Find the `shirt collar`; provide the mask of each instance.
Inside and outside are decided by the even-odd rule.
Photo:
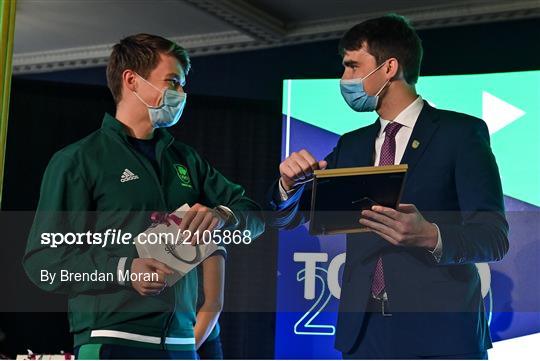
[[[398,115],[393,121],[411,129],[413,128],[423,107],[424,103],[422,97],[418,96],[415,100],[404,109]],[[379,137],[383,133],[386,126],[391,121],[378,117],[381,125],[379,133]]]

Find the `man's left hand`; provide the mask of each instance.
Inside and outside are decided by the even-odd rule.
[[[427,249],[431,251],[436,248],[438,237],[438,231],[435,225],[425,220],[414,204],[400,204],[396,210],[391,208],[380,206],[374,206],[369,210],[362,211],[362,217],[358,222],[373,231],[389,242],[396,246],[419,247]]]

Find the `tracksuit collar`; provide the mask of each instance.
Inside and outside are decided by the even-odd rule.
[[[127,133],[124,124],[108,113],[105,113],[102,123],[102,128],[113,132],[117,134],[122,138],[127,141],[128,134]],[[163,142],[168,145],[174,140],[173,136],[165,129],[158,128],[154,130],[154,137],[157,137],[157,142]]]

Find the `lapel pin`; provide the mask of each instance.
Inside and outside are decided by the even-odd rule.
[[[419,147],[420,143],[418,140],[413,140],[412,144],[412,148],[415,149],[417,149]]]

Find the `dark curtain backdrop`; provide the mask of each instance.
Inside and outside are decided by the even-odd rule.
[[[2,211],[34,210],[37,204],[41,179],[46,166],[54,152],[99,128],[104,112],[114,113],[114,104],[107,88],[99,86],[77,85],[14,79],[12,87]],[[281,146],[281,108],[278,102],[206,96],[188,96],[188,103],[180,123],[171,129],[176,138],[194,147],[228,178],[244,186],[249,196],[262,203],[267,189],[277,175]],[[270,230],[250,246],[230,247],[226,273],[225,310],[240,310],[244,312],[224,312],[220,319],[225,356],[229,358],[273,358],[274,316],[273,312],[254,312],[274,309],[277,253],[276,232]],[[0,328],[5,332],[5,339],[1,344],[0,352],[13,356],[17,353],[25,353],[28,348],[37,353],[54,353],[71,350],[72,342],[68,329],[66,313],[1,313]],[[12,304],[57,301],[63,297],[49,294],[38,289],[27,279],[20,262],[25,249],[26,237],[32,218],[20,212],[15,222],[3,220],[2,224],[12,223],[10,237],[2,236],[2,272],[10,275],[10,282],[2,286],[2,298]],[[24,294],[25,300],[16,299]]]

